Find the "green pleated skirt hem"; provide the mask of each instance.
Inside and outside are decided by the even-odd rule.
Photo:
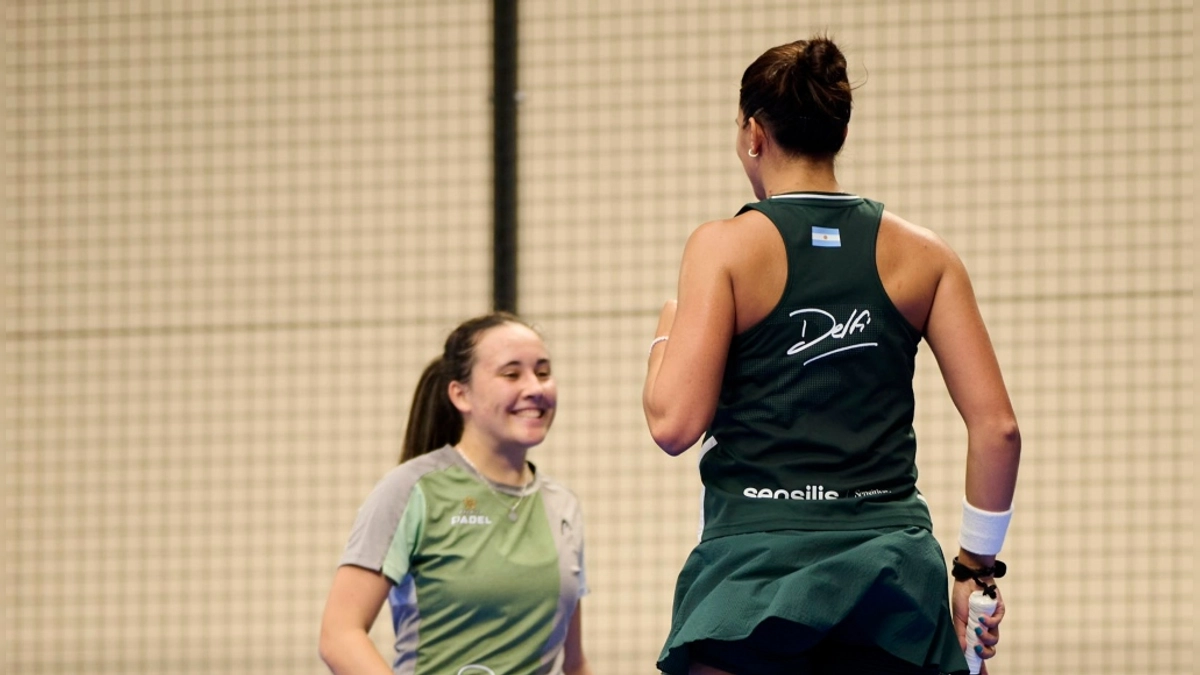
[[[671,630],[657,664],[664,673],[686,673],[690,662],[688,644],[706,640],[733,642],[747,639],[758,625],[770,618],[796,624],[796,632],[782,648],[797,654],[828,638],[849,644],[873,645],[907,662],[948,673],[966,672],[966,664],[955,635],[948,602],[948,578],[943,553],[932,533],[921,527],[881,530],[839,531],[775,531],[731,535],[701,542],[690,555],[677,581]]]

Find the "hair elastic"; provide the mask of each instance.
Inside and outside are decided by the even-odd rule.
[[[960,562],[959,557],[954,557],[952,564],[951,576],[957,581],[962,582],[969,580],[974,580],[984,594],[992,598],[996,597],[997,585],[987,583],[984,579],[1004,577],[1007,571],[1007,566],[1003,561],[995,560],[992,566],[979,569],[973,569]]]

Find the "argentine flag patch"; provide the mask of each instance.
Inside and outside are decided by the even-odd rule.
[[[841,247],[840,231],[835,228],[823,228],[815,226],[811,228],[812,232],[812,245],[815,247]]]

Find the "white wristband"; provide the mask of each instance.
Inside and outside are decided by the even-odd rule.
[[[963,513],[959,541],[960,545],[964,550],[981,555],[996,555],[1001,550],[1013,512],[1011,506],[1006,512],[992,512],[979,509],[971,505],[964,496],[963,501]]]
[[[648,353],[652,353],[655,346],[660,343],[665,342],[669,339],[669,336],[663,335],[665,336],[659,336],[654,338],[650,344]]]

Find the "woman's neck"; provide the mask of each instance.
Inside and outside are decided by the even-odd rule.
[[[506,450],[483,443],[464,432],[464,436],[455,447],[478,472],[491,481],[505,485],[524,486],[532,480],[532,473],[526,460],[527,450],[523,448]]]
[[[783,160],[776,164],[769,164],[762,167],[762,184],[766,197],[793,192],[829,192],[834,193],[842,191],[834,173],[833,162],[814,162],[803,158]]]

